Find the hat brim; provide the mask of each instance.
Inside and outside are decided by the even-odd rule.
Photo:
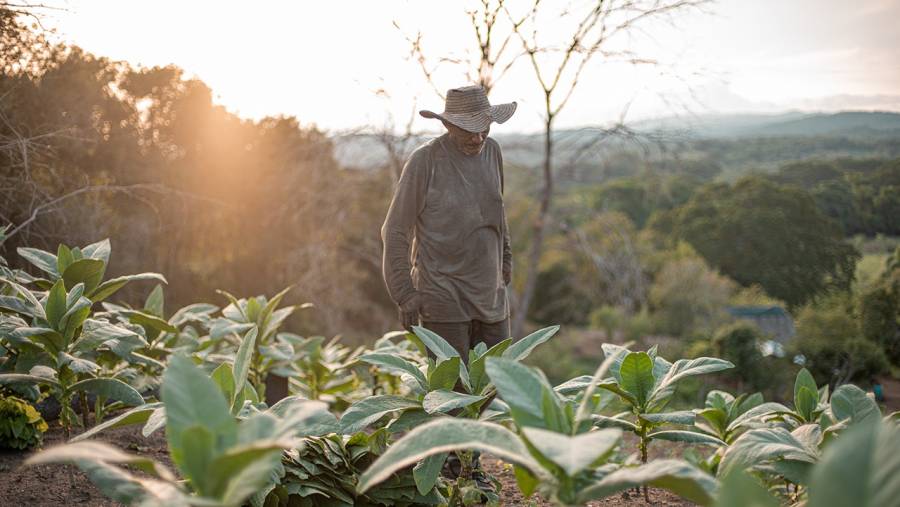
[[[464,130],[471,132],[482,132],[486,130],[492,122],[501,124],[511,118],[515,112],[517,107],[516,102],[494,105],[485,110],[472,113],[450,113],[444,112],[439,114],[428,110],[422,110],[418,113],[425,118],[438,119],[448,122]]]

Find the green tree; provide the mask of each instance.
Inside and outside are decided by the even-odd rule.
[[[745,286],[759,284],[770,295],[784,301],[792,307],[800,305],[831,288],[848,289],[853,279],[854,269],[859,253],[844,241],[839,227],[819,211],[809,194],[797,188],[783,187],[759,177],[749,177],[738,181],[734,186],[718,183],[705,186],[694,195],[686,205],[677,209],[674,235],[687,241],[714,267]]]

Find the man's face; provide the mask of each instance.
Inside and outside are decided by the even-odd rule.
[[[460,128],[448,122],[443,122],[448,130],[449,136],[454,144],[464,155],[471,156],[480,154],[483,149],[490,130],[490,125],[485,131],[474,133]]]

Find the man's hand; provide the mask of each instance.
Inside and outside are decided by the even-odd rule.
[[[422,306],[422,297],[418,292],[399,305],[399,315],[402,326],[405,330],[410,331],[413,325],[419,325],[419,312]]]

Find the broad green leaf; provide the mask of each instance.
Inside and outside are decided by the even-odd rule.
[[[766,488],[755,479],[741,470],[735,470],[721,481],[721,485],[716,496],[715,507],[780,507],[778,500],[768,492]]]
[[[424,495],[428,493],[433,488],[436,483],[443,465],[447,458],[448,453],[439,453],[427,457],[423,460],[416,464],[413,470],[413,474],[418,493]]]
[[[429,414],[420,409],[411,409],[403,412],[395,419],[391,421],[386,428],[390,433],[395,433],[407,431],[413,428],[435,419],[436,417]]]
[[[60,331],[59,326],[59,322],[67,310],[66,302],[67,296],[64,284],[62,280],[58,280],[51,288],[48,294],[46,305],[46,311],[47,321],[54,330]]]
[[[818,403],[818,388],[813,377],[806,368],[802,368],[798,373],[796,377],[794,389],[794,406],[801,414],[805,414],[800,409],[801,404],[805,405],[809,405],[809,400],[801,400],[801,389],[804,387],[810,391],[811,395],[813,409]],[[808,417],[806,421],[810,421]]]
[[[156,409],[161,408],[163,404],[160,401],[139,406],[131,409],[88,430],[72,438],[70,441],[72,443],[88,439],[105,430],[120,427],[137,424],[142,424],[147,422],[151,415]]]
[[[200,426],[210,430],[220,448],[227,448],[235,441],[237,431],[236,424],[224,396],[214,382],[186,356],[178,354],[171,358],[163,376],[161,395],[166,411],[166,434],[173,461],[180,466],[183,462],[185,449],[183,443],[184,431],[193,426]]]
[[[202,496],[214,496],[212,491],[208,484],[208,478],[207,474],[212,460],[217,451],[215,447],[215,436],[206,428],[200,425],[193,425],[188,427],[181,432],[181,448],[178,454],[179,458],[176,462],[182,475],[190,482],[193,488]]]
[[[246,333],[241,342],[235,357],[235,362],[233,371],[234,375],[234,387],[236,392],[243,390],[248,378],[252,356],[257,338],[258,331],[258,327],[253,327]],[[232,414],[241,408],[232,406]],[[232,403],[235,400],[227,400]]]
[[[159,317],[163,317],[164,313],[164,291],[161,284],[157,284],[146,299],[143,307],[144,312]]]
[[[511,415],[519,426],[535,427],[564,432],[566,428],[557,427],[552,424],[562,416],[562,406],[556,394],[545,378],[540,375],[534,370],[516,361],[504,358],[491,357],[486,360],[486,370],[491,381],[496,387],[501,399],[509,405]],[[557,414],[550,418],[545,417],[545,409]],[[545,391],[549,396],[550,405],[545,408]]]
[[[486,374],[485,367],[485,362],[488,357],[496,357],[500,356],[508,349],[512,342],[512,339],[505,339],[482,353],[469,362],[468,366],[470,383],[473,394],[483,394],[484,389],[489,385],[489,379]],[[478,345],[484,345],[482,342]]]
[[[294,286],[288,286],[268,301],[260,313],[257,321],[262,327],[268,331],[271,330],[269,324],[270,318],[275,310],[278,306],[283,298]]]
[[[359,360],[375,366],[379,369],[397,375],[407,373],[414,378],[423,391],[428,391],[428,384],[424,374],[416,365],[394,354],[382,353],[373,352],[360,356]]]
[[[503,354],[503,358],[508,358],[514,360],[522,360],[529,356],[535,347],[547,341],[558,332],[561,326],[555,325],[538,330],[519,340],[509,346]]]
[[[669,423],[674,424],[691,425],[695,422],[696,415],[693,411],[678,411],[677,412],[651,413],[641,414],[640,417],[645,420],[653,424]]]
[[[70,289],[79,283],[83,283],[85,287],[85,292],[89,294],[97,288],[101,281],[106,267],[104,261],[93,259],[80,259],[71,263],[62,274],[66,289]]]
[[[143,398],[138,391],[131,386],[116,378],[101,377],[87,379],[77,382],[69,387],[70,392],[76,392],[83,391],[114,400],[120,401],[127,405],[134,406],[142,405],[144,402]]]
[[[278,423],[278,437],[286,436],[291,437],[319,436],[339,432],[339,424],[334,415],[330,412],[327,403],[305,399],[299,396],[290,396],[279,401],[265,412],[276,416],[280,419]]]
[[[776,413],[785,413],[790,411],[789,408],[779,403],[771,402],[767,402],[750,409],[745,412],[732,421],[727,428],[727,432],[731,433],[748,423]]]
[[[518,465],[514,465],[514,477],[515,475],[517,485],[525,498],[530,497],[540,484],[540,479],[529,471],[528,469]]]
[[[619,368],[620,386],[635,397],[638,407],[643,408],[645,407],[655,383],[653,375],[653,359],[645,352],[630,352],[623,360]]]
[[[366,398],[354,403],[344,412],[340,420],[341,430],[344,434],[350,434],[361,431],[371,424],[377,421],[383,416],[393,412],[420,407],[419,403],[402,397],[389,395],[382,395]]]
[[[204,303],[196,303],[184,307],[175,312],[169,320],[169,324],[173,326],[178,327],[186,323],[194,321],[204,321],[212,314],[220,309],[215,305]]]
[[[541,467],[530,455],[525,445],[516,434],[499,425],[485,422],[450,418],[441,418],[416,428],[392,445],[360,476],[357,488],[358,493],[362,494],[389,477],[396,471],[413,464],[431,455],[460,450],[477,450],[489,453],[505,461],[524,466],[537,473],[541,472]]]
[[[605,358],[595,371],[593,375],[584,389],[581,401],[575,414],[573,429],[576,432],[581,431],[583,421],[587,421],[590,417],[591,413],[594,409],[593,399],[595,391],[606,376],[608,372],[611,372],[613,366],[619,361],[619,366],[622,358],[628,353],[626,349],[622,348],[616,349],[608,349],[604,348]],[[555,389],[559,390],[561,386],[559,386]],[[616,383],[613,379],[611,383]]]
[[[728,361],[722,359],[706,357],[692,359],[681,359],[672,364],[665,376],[658,383],[651,397],[655,401],[661,400],[670,394],[674,389],[676,383],[681,380],[689,376],[712,373],[728,369],[733,368],[734,364]]]
[[[81,250],[84,257],[102,261],[108,265],[111,248],[109,239],[108,238],[86,246]]]
[[[49,384],[59,388],[59,382],[52,378],[26,374],[0,374],[0,385],[5,385],[9,384],[22,383]]]
[[[76,259],[72,256],[72,252],[67,246],[60,243],[58,248],[56,250],[56,273],[62,273],[66,271],[66,268]]]
[[[54,279],[59,277],[57,257],[51,253],[36,248],[20,247],[17,250],[18,254],[26,260],[43,271],[53,276]]]
[[[837,388],[831,398],[830,403],[832,413],[838,421],[849,419],[852,423],[856,423],[866,421],[870,419],[876,419],[881,417],[881,412],[877,404],[866,392],[854,385],[850,384],[845,384]]]
[[[459,357],[459,353],[444,339],[432,331],[420,326],[412,326],[414,333],[428,349],[434,354],[438,361],[444,361],[453,357]]]
[[[593,431],[574,436],[570,436],[537,428],[522,428],[523,435],[534,448],[543,456],[563,469],[568,476],[572,477],[587,468],[612,451],[621,439],[622,431],[618,429],[608,429]]]
[[[682,442],[720,447],[725,446],[725,442],[713,436],[697,432],[684,430],[665,430],[648,433],[648,436],[653,439]]]
[[[895,425],[874,419],[851,427],[826,449],[821,461],[812,471],[809,487],[809,505],[817,507],[836,507],[840,506],[873,507],[896,505],[900,495],[900,429]]]
[[[139,335],[130,329],[112,324],[104,320],[85,319],[81,335],[77,341],[73,344],[72,349],[76,351],[89,352],[93,351],[101,345],[110,340],[125,338],[134,339],[146,346],[146,341]]]
[[[209,376],[213,380],[230,404],[234,403],[236,394],[233,371],[230,364],[222,362],[218,367],[217,366]]]
[[[638,432],[639,430],[636,424],[630,422],[618,416],[614,417],[603,416],[594,414],[591,418],[593,425],[599,428],[619,428],[628,431]]]
[[[52,463],[74,463],[82,461],[121,464],[127,464],[148,473],[169,481],[174,481],[175,477],[166,467],[150,459],[145,457],[128,454],[113,446],[102,442],[94,441],[81,441],[83,442],[72,443],[55,446],[34,454],[25,461],[25,465],[36,465]]]
[[[224,453],[215,457],[209,464],[205,472],[205,481],[211,497],[227,499],[229,504],[238,505],[245,499],[264,486],[268,479],[271,472],[279,465],[282,450],[292,446],[291,440],[282,440],[260,439],[247,444],[230,448]]]
[[[714,500],[712,496],[717,486],[715,479],[711,476],[685,461],[668,459],[662,459],[636,467],[626,467],[613,472],[594,484],[581,491],[578,497],[581,502],[606,497],[626,489],[642,485],[647,485],[667,490],[700,505],[709,505]]]
[[[750,468],[778,458],[790,459],[815,463],[819,457],[810,452],[797,438],[785,429],[776,427],[751,430],[741,435],[727,449],[721,460],[718,472],[720,476],[727,475],[733,468]]]
[[[426,412],[430,414],[439,413],[447,413],[453,410],[465,407],[485,400],[487,397],[471,395],[443,389],[429,392],[424,397],[422,406]]]
[[[804,421],[812,421],[813,417],[813,411],[815,410],[817,403],[817,393],[804,386],[799,386],[795,400],[795,408],[802,417]]]
[[[440,360],[428,376],[428,390],[453,389],[460,377],[460,368],[461,360],[459,356],[455,356],[444,360]]]
[[[47,319],[43,306],[30,290],[8,279],[0,278],[0,282],[4,282],[14,289],[25,300],[21,303],[14,303],[15,299],[8,296],[4,296],[0,297],[0,306],[41,319]],[[27,311],[22,311],[16,308],[17,306]]]
[[[157,280],[163,283],[167,283],[166,279],[161,274],[148,272],[139,274],[127,275],[107,280],[102,283],[98,286],[93,291],[89,291],[87,297],[93,301],[98,302],[107,298],[116,292],[130,282],[142,280]]]
[[[58,363],[61,367],[65,365],[75,374],[88,373],[92,373],[100,369],[100,366],[92,361],[85,359],[76,357],[64,352],[60,352],[58,355]]]

